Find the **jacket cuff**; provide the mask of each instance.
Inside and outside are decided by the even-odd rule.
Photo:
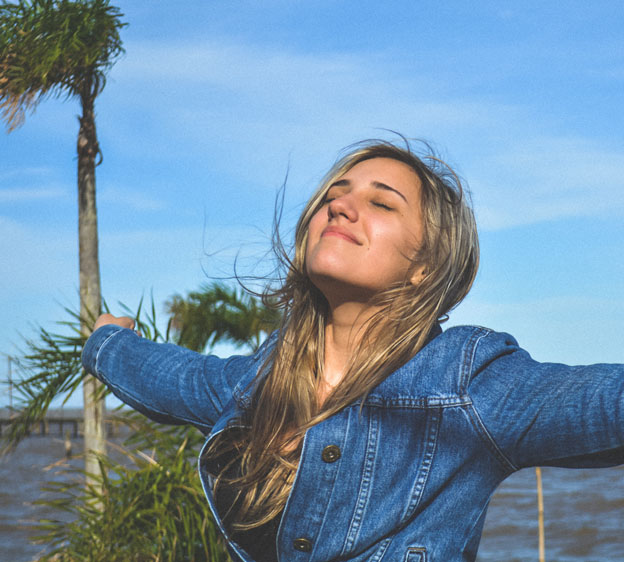
[[[97,377],[97,361],[101,348],[112,338],[122,332],[129,332],[135,334],[130,330],[113,324],[109,324],[101,327],[91,334],[83,348],[81,359],[84,369],[89,373]]]

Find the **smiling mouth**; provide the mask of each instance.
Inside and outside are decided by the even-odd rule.
[[[340,238],[352,243],[359,245],[362,245],[356,238],[347,231],[341,228],[329,226],[330,227],[325,228],[321,234],[321,237],[331,236]]]

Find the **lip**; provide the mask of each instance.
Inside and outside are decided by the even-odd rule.
[[[345,240],[354,244],[361,245],[361,242],[352,234],[346,229],[335,225],[330,225],[323,230],[321,234],[321,238],[328,236],[334,236]]]

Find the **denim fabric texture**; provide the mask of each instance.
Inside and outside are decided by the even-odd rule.
[[[291,562],[349,561],[354,562],[450,562],[475,560],[488,502],[496,487],[514,471],[528,466],[599,467],[624,463],[624,365],[608,364],[575,367],[534,361],[510,335],[478,327],[453,327],[433,338],[415,357],[376,387],[362,403],[355,403],[306,432],[299,468],[277,535],[279,560]],[[134,332],[111,325],[98,329],[84,346],[83,366],[109,386],[120,399],[158,422],[194,425],[207,435],[207,442],[218,433],[236,425],[241,410],[249,404],[252,383],[271,340],[254,356],[224,359],[198,354],[170,344],[156,344],[138,337]],[[204,490],[219,524],[212,497],[210,468],[200,453],[199,468]],[[228,541],[234,560],[249,562],[253,559],[235,543]]]

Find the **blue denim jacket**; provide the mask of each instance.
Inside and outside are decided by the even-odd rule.
[[[510,335],[478,327],[455,327],[436,336],[415,357],[376,387],[362,404],[355,403],[306,432],[296,478],[279,527],[277,545],[280,560],[292,562],[346,561],[357,562],[446,562],[475,560],[489,499],[498,485],[514,471],[527,466],[598,467],[624,463],[624,365],[571,366],[535,362]],[[210,438],[231,426],[250,399],[249,385],[259,369],[265,349],[250,357],[237,356],[226,359],[198,354],[169,344],[155,344],[117,326],[104,326],[92,335],[84,349],[83,362],[87,370],[105,382],[121,400],[159,422],[194,424]],[[204,489],[212,508],[211,477],[200,454],[199,468]],[[253,560],[236,543],[228,542],[235,560]]]

